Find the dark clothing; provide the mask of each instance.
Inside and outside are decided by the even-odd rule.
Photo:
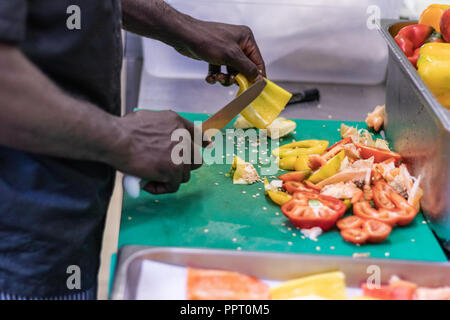
[[[81,291],[90,289],[96,282],[105,216],[112,191],[115,171],[106,164],[49,157],[0,147],[0,292],[23,296],[58,296],[76,293],[76,290],[68,290],[66,282],[71,274],[65,273],[70,265],[78,265],[81,271]],[[122,57],[120,0],[0,0],[0,41],[17,45],[38,68],[70,95],[89,101],[110,113],[120,115],[120,73]],[[81,15],[81,29],[69,30],[66,23],[73,13],[66,10],[73,5],[79,6]]]

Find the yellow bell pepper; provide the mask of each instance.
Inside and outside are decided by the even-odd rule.
[[[423,12],[420,18],[419,23],[419,24],[423,24],[431,26],[438,32],[440,32],[440,26],[441,18],[445,11],[450,8],[450,5],[432,4],[424,11]]]
[[[315,184],[319,183],[319,182],[328,178],[336,174],[339,170],[341,166],[341,164],[345,157],[345,152],[344,150],[340,152],[340,153],[330,160],[321,168],[308,179],[311,182]]]
[[[321,154],[325,152],[328,147],[329,143],[328,141],[312,140],[303,140],[305,141],[300,141],[288,144],[274,150],[272,153],[275,157],[279,156],[281,158],[292,156],[308,155],[313,154]]]
[[[271,200],[276,204],[280,206],[288,202],[292,199],[292,196],[289,194],[285,192],[281,191],[272,191],[268,190],[267,193]]]
[[[254,126],[259,129],[264,129],[272,123],[278,116],[292,97],[293,95],[265,78],[267,84],[262,93],[246,108],[242,111],[241,115]],[[239,95],[250,87],[250,84],[244,75],[238,74],[235,78],[240,88],[237,95]]]
[[[301,171],[308,170],[310,169],[309,164],[309,155],[301,155],[297,157],[294,166],[295,171]]]
[[[420,57],[417,64],[419,74],[440,103],[446,108],[450,109],[450,43],[428,43],[423,46],[420,51]]]
[[[292,171],[295,170],[295,164],[297,160],[297,156],[288,156],[290,157],[281,158],[279,162],[279,168],[283,169],[284,170]]]

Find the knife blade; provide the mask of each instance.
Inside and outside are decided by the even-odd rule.
[[[257,81],[249,88],[212,116],[205,121],[202,125],[202,131],[205,132],[210,129],[214,129],[221,130],[225,127],[240,113],[259,96],[267,84],[264,79],[262,79]],[[140,191],[147,183],[147,182],[138,177],[127,175],[125,175],[123,181],[123,187],[127,194],[133,198],[138,198]]]
[[[202,131],[205,132],[210,129],[214,129],[221,130],[224,128],[239,114],[259,96],[266,86],[267,85],[266,80],[262,79],[257,81],[249,88],[221,109],[208,119],[202,124]]]

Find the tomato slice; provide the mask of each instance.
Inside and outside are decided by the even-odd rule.
[[[341,235],[345,241],[350,242],[356,244],[362,244],[366,243],[369,237],[369,235],[361,228],[349,228],[351,229],[347,229],[341,230]]]
[[[366,220],[363,225],[363,229],[368,235],[369,236],[367,241],[371,243],[380,243],[386,240],[392,230],[391,226],[385,223],[375,220]]]
[[[342,219],[337,222],[337,227],[341,230],[358,228],[362,228],[364,223],[364,219],[361,218],[353,215]]]
[[[284,182],[293,181],[297,182],[301,182],[308,178],[311,174],[311,170],[304,170],[300,171],[296,171],[287,173],[280,176],[278,178]]]
[[[393,227],[397,223],[398,219],[398,214],[396,211],[387,209],[381,209],[377,210],[371,206],[368,201],[361,201],[353,205],[353,211],[355,215],[364,219],[369,220],[373,219],[387,224]]]
[[[309,187],[305,186],[305,184],[300,182],[292,181],[288,181],[283,184],[283,188],[290,194],[295,194],[296,192],[300,192],[304,191],[309,192],[313,192],[318,193],[318,191]]]
[[[331,229],[339,218],[346,212],[346,206],[343,201],[332,197],[321,195],[314,192],[302,191],[295,193],[292,199],[281,207],[282,212],[291,222],[295,226],[304,229],[310,229],[314,227],[319,227],[324,231]]]
[[[270,295],[270,289],[268,285],[255,278],[235,272],[217,270],[189,269],[188,268],[187,287],[187,295],[189,300],[268,300]]]
[[[396,164],[398,164],[401,160],[401,155],[395,152],[388,150],[383,149],[359,144],[355,144],[358,149],[359,149],[361,157],[364,159],[370,159],[368,158],[374,157],[374,161],[375,163],[379,163],[383,162],[392,158],[394,159]]]

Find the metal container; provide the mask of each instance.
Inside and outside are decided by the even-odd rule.
[[[421,204],[433,230],[442,241],[445,247],[450,251],[450,200],[449,193],[450,189],[449,170],[450,148],[450,111],[442,106],[437,100],[420,77],[416,70],[395,42],[394,38],[400,29],[417,22],[393,20],[381,20],[381,31],[389,47],[389,57],[387,81],[386,103],[387,117],[385,125],[385,131],[394,149],[402,155],[414,176],[421,176],[424,195]]]
[[[358,288],[363,283],[372,275],[379,270],[380,279],[382,283],[388,282],[391,276],[396,275],[402,279],[414,282],[420,286],[429,287],[435,287],[450,286],[450,263],[426,263],[396,260],[337,257],[314,255],[244,252],[217,250],[177,248],[160,248],[140,246],[125,246],[120,249],[118,256],[115,275],[111,298],[115,300],[131,300],[136,299],[138,285],[141,274],[141,266],[145,260],[150,260],[180,266],[199,268],[228,270],[250,275],[262,279],[280,281],[285,281],[312,274],[338,270],[342,271],[346,277],[346,283],[348,287]]]

